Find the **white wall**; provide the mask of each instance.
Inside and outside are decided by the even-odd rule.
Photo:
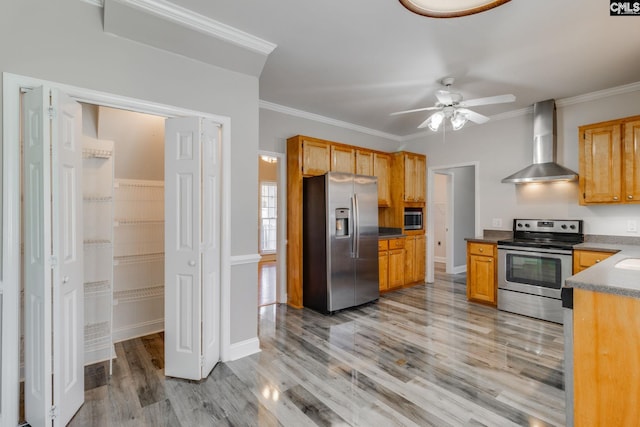
[[[232,125],[231,166],[231,257],[257,254],[257,199],[258,103],[258,78],[209,65],[135,42],[105,34],[102,25],[102,9],[79,0],[61,0],[54,2],[43,0],[24,0],[17,2],[4,2],[0,16],[0,71],[13,73],[129,97],[230,117]],[[231,311],[243,315],[233,315],[230,334],[232,344],[257,337],[257,269],[255,263],[232,265],[231,274]]]
[[[448,179],[447,175],[436,173],[434,180],[433,214],[434,216],[434,255],[437,262],[442,262],[446,261],[446,251],[447,205],[448,201],[447,184]]]
[[[434,167],[475,161],[479,162],[479,194],[480,232],[484,229],[497,229],[492,226],[492,218],[502,218],[502,230],[511,230],[513,218],[536,217],[564,219],[585,219],[585,234],[626,235],[635,236],[639,234],[626,232],[626,224],[629,219],[640,220],[640,205],[578,206],[578,183],[535,184],[519,185],[500,183],[501,179],[529,165],[532,159],[533,116],[529,113],[511,118],[491,121],[483,125],[468,126],[457,132],[447,131],[444,142],[442,132],[418,136],[405,144],[405,149],[427,154],[429,167]],[[584,101],[595,97],[586,97],[569,100],[557,100],[558,162],[578,172],[578,126],[586,124],[635,115],[640,115],[640,91]]]

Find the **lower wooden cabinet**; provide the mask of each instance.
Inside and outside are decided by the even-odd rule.
[[[405,284],[420,282],[424,282],[426,273],[426,235],[416,235],[414,236],[407,236],[405,239]]]
[[[492,305],[497,305],[497,245],[492,243],[467,242],[467,296],[468,300]]]
[[[404,248],[400,249],[395,249],[389,250],[388,260],[389,262],[389,271],[388,288],[391,289],[403,286],[405,283],[404,275],[405,261],[405,252]]]
[[[613,255],[613,252],[596,251],[586,250],[574,250],[573,257],[573,274],[576,274],[592,266]]]
[[[381,292],[388,290],[388,240],[379,240],[379,289]]]

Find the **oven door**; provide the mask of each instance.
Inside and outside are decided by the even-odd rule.
[[[524,247],[498,247],[498,288],[507,290],[559,299],[561,287],[565,279],[571,275],[572,265],[572,251]]]

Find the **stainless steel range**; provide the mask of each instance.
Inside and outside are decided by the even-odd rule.
[[[498,241],[498,309],[558,323],[563,323],[563,315],[561,297],[561,287],[567,277],[572,276],[572,258],[573,246],[584,241],[582,220],[515,219],[513,225],[513,239]]]

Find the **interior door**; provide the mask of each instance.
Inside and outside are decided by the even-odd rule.
[[[174,377],[199,380],[208,374],[219,358],[219,202],[217,161],[219,150],[218,128],[199,118],[168,118],[165,125],[165,332],[165,374]]]
[[[84,306],[82,261],[81,172],[81,106],[62,94],[39,87],[25,93],[23,99],[24,175],[24,192],[25,236],[24,244],[25,310],[25,413],[27,421],[34,426],[43,426],[54,422],[54,426],[65,425],[84,401],[83,344],[83,324]]]
[[[206,378],[220,359],[220,247],[219,243],[220,227],[220,149],[219,126],[207,120],[203,120],[202,125],[202,210],[202,254],[201,258],[202,272],[202,311],[203,317],[202,328],[203,362],[201,372],[201,378]]]
[[[51,169],[50,146],[50,131],[48,115],[49,93],[40,87],[25,93],[23,97],[23,126],[24,153],[23,174],[24,214],[24,272],[25,294],[24,308],[25,334],[25,419],[33,426],[43,426],[47,423],[52,403],[52,366],[51,362],[52,346],[52,300],[51,207],[49,201],[51,197],[51,190],[49,186]]]
[[[53,352],[54,372],[53,393],[56,415],[53,426],[65,426],[84,402],[84,296],[82,190],[81,186],[82,176],[82,107],[63,93],[52,91],[51,100],[55,113],[52,123],[52,134],[53,152],[52,167],[53,239],[53,253],[57,266],[57,273],[53,278],[53,323],[54,329]]]

